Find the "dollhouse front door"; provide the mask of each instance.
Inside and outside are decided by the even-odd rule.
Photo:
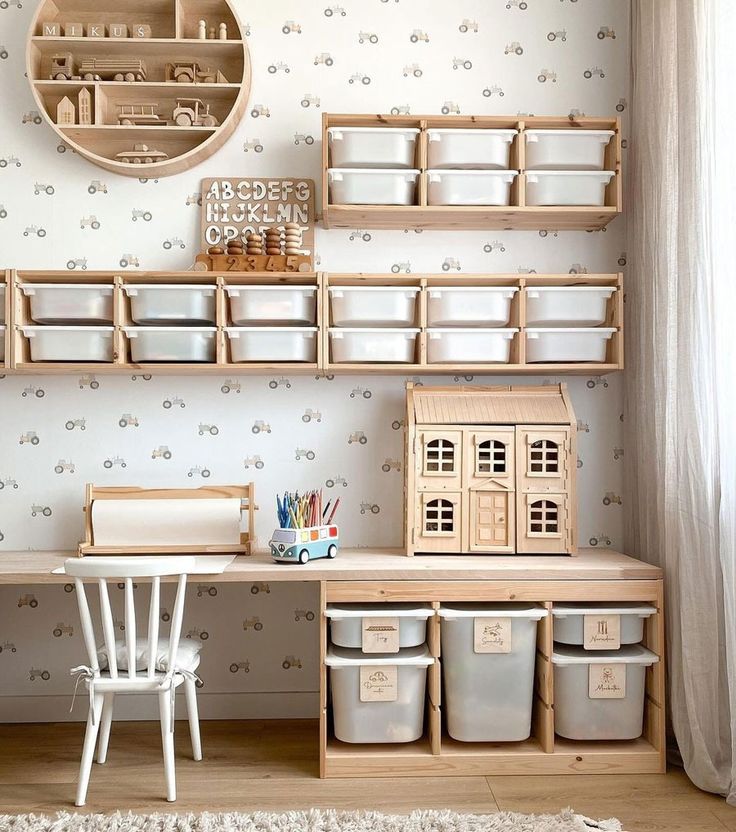
[[[480,491],[472,490],[469,495],[469,551],[474,552],[515,552],[515,537],[514,533],[515,519],[514,493],[503,491]]]

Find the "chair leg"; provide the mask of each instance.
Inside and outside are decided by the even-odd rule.
[[[92,706],[92,712],[88,715],[77,790],[75,805],[82,807],[85,803],[100,723],[103,703],[103,694],[96,693],[93,697]]]
[[[100,728],[97,755],[97,760],[98,764],[105,764],[107,756],[113,711],[114,697],[114,693],[105,693]]]
[[[167,798],[169,802],[176,801],[175,767],[173,723],[170,696],[170,691],[159,692],[159,705],[164,764]]]
[[[202,753],[197,699],[196,688],[196,684],[194,680],[187,677],[184,681],[184,687],[188,716],[193,757],[195,761],[202,761]]]

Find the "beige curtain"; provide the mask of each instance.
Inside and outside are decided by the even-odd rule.
[[[625,373],[626,551],[665,568],[669,712],[676,741],[687,773],[699,788],[723,794],[736,806],[736,669],[735,554],[736,521],[736,210],[736,4],[731,0],[633,0],[632,26],[633,92],[628,174],[629,271],[626,285],[627,369]]]

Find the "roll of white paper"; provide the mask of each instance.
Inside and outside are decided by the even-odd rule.
[[[209,546],[238,544],[240,540],[240,498],[215,498],[211,499],[148,499],[94,500],[92,507],[92,522],[95,546],[160,546],[193,545]]]

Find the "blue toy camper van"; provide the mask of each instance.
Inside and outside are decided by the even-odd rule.
[[[297,562],[305,565],[310,559],[325,558],[333,558],[337,555],[339,539],[338,527],[334,525],[319,526],[299,528],[276,528],[269,543],[272,557],[274,561],[282,563]]]

